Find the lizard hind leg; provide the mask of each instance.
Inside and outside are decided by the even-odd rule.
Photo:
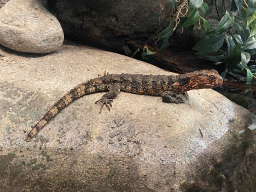
[[[109,111],[112,106],[113,99],[117,97],[117,96],[120,92],[120,85],[119,83],[116,83],[109,85],[108,89],[110,91],[106,93],[102,96],[102,98],[96,101],[95,104],[96,104],[100,103],[101,107],[99,113],[101,113],[104,106],[105,105]]]

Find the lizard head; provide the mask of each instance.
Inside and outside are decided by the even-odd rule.
[[[190,90],[195,89],[214,88],[219,86],[222,85],[223,81],[222,77],[220,76],[216,70],[200,70],[202,71],[197,71],[190,73],[184,74],[177,76],[177,80],[173,85],[173,89],[178,93],[183,93]]]

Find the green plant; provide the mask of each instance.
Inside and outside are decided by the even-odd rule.
[[[193,48],[197,55],[212,61],[216,64],[225,64],[225,70],[221,74],[224,78],[228,71],[244,74],[247,76],[246,83],[250,83],[254,77],[256,79],[256,65],[247,66],[251,56],[256,54],[256,0],[216,0],[216,8],[218,15],[217,19],[219,22],[216,28],[212,29],[207,17],[209,13],[209,7],[207,3],[203,2],[203,0],[184,0],[178,7],[177,0],[170,0],[172,5],[173,13],[170,24],[160,33],[152,39],[164,39],[160,49],[160,53],[167,48],[169,44],[169,38],[178,25],[181,25],[184,30],[192,30],[197,22],[200,29],[203,25],[204,34],[208,37],[198,42],[197,42]],[[147,47],[143,52],[144,57],[151,56],[154,52],[149,51]],[[225,7],[225,3],[230,1],[231,5],[229,11]]]
[[[207,3],[203,2],[203,0],[190,0],[188,8],[189,12],[189,15],[182,19],[185,21],[181,24],[183,28],[194,27],[195,23],[199,22],[199,26],[203,25],[205,35],[209,37],[196,43],[196,44],[192,49],[198,52],[196,54],[214,62],[217,64],[225,64],[225,71],[221,74],[224,78],[228,71],[239,73],[246,73],[247,78],[245,82],[249,83],[252,81],[253,77],[256,78],[256,66],[254,65],[249,66],[247,65],[250,60],[251,56],[256,54],[256,42],[255,38],[256,32],[256,0],[231,0],[231,6],[230,10],[225,10],[224,4],[224,0],[218,0],[216,6],[218,15],[223,16],[218,18],[219,22],[215,29],[211,29],[211,25],[206,19],[209,12],[209,8]],[[158,38],[166,38],[161,35],[164,31],[158,35]],[[172,4],[176,4],[176,0],[171,0]],[[169,26],[173,26],[172,22]],[[175,11],[176,7],[172,9]]]

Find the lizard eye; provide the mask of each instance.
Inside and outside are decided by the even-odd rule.
[[[211,81],[215,81],[216,78],[214,77],[216,76],[210,75],[209,78]]]

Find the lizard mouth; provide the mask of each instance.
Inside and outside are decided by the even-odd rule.
[[[222,78],[217,80],[216,81],[213,86],[213,84],[208,84],[206,85],[210,87],[208,88],[215,88],[220,86],[221,84],[222,86],[223,80]]]
[[[216,85],[216,87],[222,85],[223,83],[223,78],[221,77],[217,80]]]

